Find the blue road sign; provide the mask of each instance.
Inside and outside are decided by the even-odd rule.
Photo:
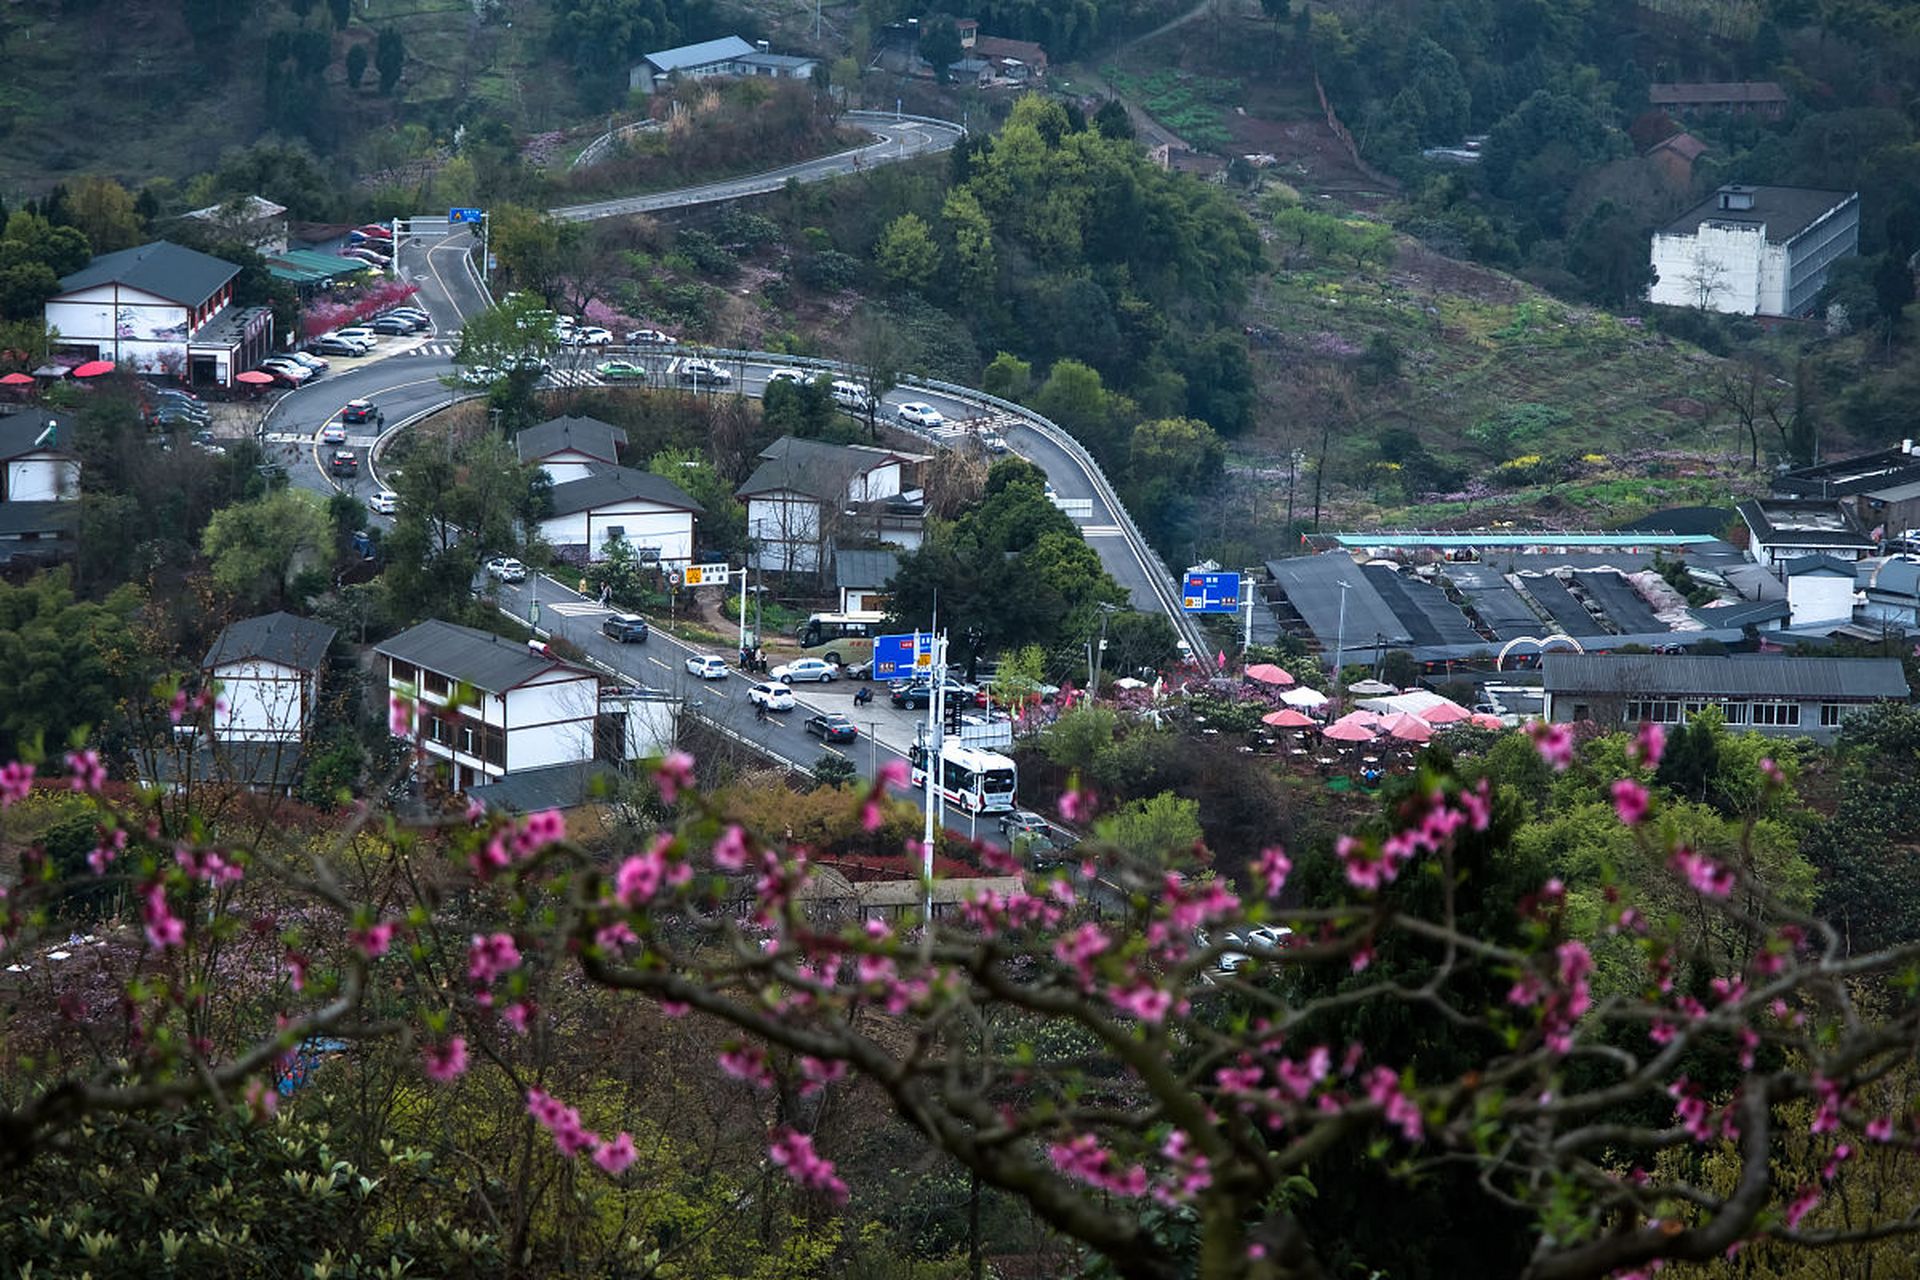
[[[1212,614],[1237,612],[1240,606],[1242,574],[1230,572],[1190,573],[1185,576],[1183,592],[1183,610],[1190,613]]]
[[[462,207],[452,207],[449,211],[448,220],[449,224],[470,223],[480,223],[484,218],[484,211],[478,208]]]
[[[927,675],[931,669],[933,653],[932,636],[917,633],[877,636],[874,641],[872,678],[876,680],[902,680]]]

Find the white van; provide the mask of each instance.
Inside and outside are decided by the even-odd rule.
[[[873,401],[865,386],[857,382],[843,379],[834,381],[831,388],[834,401],[841,408],[857,414],[866,414],[872,406]]]

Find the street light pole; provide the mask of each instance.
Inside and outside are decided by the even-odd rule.
[[[1094,655],[1092,695],[1097,698],[1099,694],[1101,673],[1107,641],[1107,625],[1109,616],[1117,611],[1115,606],[1101,602],[1099,606],[1101,613],[1101,627],[1099,641]]]
[[[1339,674],[1343,667],[1344,631],[1347,596],[1352,584],[1342,578],[1337,584],[1341,590],[1332,679],[1337,694],[1339,687]]]

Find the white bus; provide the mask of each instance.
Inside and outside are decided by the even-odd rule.
[[[948,804],[974,814],[1010,811],[1016,807],[1017,769],[1014,761],[999,753],[950,744],[946,749],[938,792]],[[925,746],[917,744],[909,752],[912,786],[925,787],[930,753]]]
[[[872,638],[883,633],[887,614],[876,612],[813,613],[799,630],[797,638],[801,647],[809,653],[837,663],[855,662],[872,654]]]

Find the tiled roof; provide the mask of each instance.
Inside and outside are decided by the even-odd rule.
[[[118,283],[192,308],[201,305],[239,272],[239,267],[209,255],[163,240],[95,257],[87,267],[62,279],[59,284],[62,295],[104,284]]]
[[[855,478],[888,462],[898,460],[898,456],[883,450],[829,444],[787,436],[776,441],[759,455],[763,461],[736,493],[741,497],[784,491],[796,492],[831,504],[845,501]]]
[[[900,558],[895,552],[879,550],[858,550],[835,548],[834,565],[836,587],[842,589],[880,588],[886,585],[899,570]]]
[[[0,419],[0,462],[32,453],[46,451],[71,452],[66,448],[71,442],[72,416],[41,409],[29,409]]]
[[[551,492],[553,516],[562,516],[638,499],[659,505],[700,514],[705,510],[696,500],[670,481],[653,473],[625,467],[593,464],[586,477],[554,486]]]
[[[229,624],[216,639],[201,664],[203,669],[254,658],[305,671],[318,668],[337,631],[333,626],[281,611]]]
[[[527,644],[437,619],[429,619],[375,647],[375,653],[402,660],[489,693],[503,693],[551,671],[592,674],[531,650]]]
[[[577,451],[597,460],[611,464],[619,461],[617,447],[627,444],[627,433],[622,429],[590,417],[563,416],[523,429],[514,437],[519,459],[522,463],[532,463],[567,450]]]
[[[1720,193],[1716,192],[1662,229],[1658,234],[1670,236],[1692,236],[1705,224],[1736,224],[1764,227],[1767,240],[1774,244],[1787,244],[1816,223],[1849,202],[1857,202],[1857,193],[1781,186],[1748,186],[1740,189],[1753,195],[1753,207],[1748,209],[1724,209],[1720,207]]]
[[[1660,696],[1669,695],[1851,699],[1908,699],[1910,691],[1899,659],[1861,658],[1814,658],[1779,655],[1723,656],[1652,654],[1618,654],[1596,655],[1548,653],[1543,658],[1543,686],[1548,692]]]

